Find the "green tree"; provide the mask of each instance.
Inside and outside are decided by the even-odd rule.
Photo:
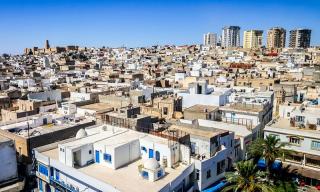
[[[267,182],[265,173],[258,170],[257,166],[256,165],[253,161],[242,161],[237,163],[235,169],[237,170],[234,172],[230,172],[226,173],[227,182],[231,184],[222,190],[224,192],[232,191],[237,192],[270,192],[274,191],[272,184]]]
[[[277,158],[281,158],[286,154],[289,152],[283,148],[288,145],[288,143],[284,143],[280,141],[280,139],[274,136],[270,135],[269,135],[264,139],[259,139],[253,142],[253,143],[249,148],[249,152],[250,156],[254,159],[255,163],[258,159],[263,158],[265,159],[267,167],[267,171],[270,173],[272,165]]]

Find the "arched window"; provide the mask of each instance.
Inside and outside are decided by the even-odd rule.
[[[155,156],[157,161],[160,161],[160,152],[158,151],[157,150]]]

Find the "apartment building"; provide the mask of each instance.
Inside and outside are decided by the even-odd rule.
[[[310,47],[311,35],[311,30],[309,29],[304,29],[298,28],[300,29],[295,29],[290,31],[290,34],[289,47],[294,48],[306,48]]]
[[[226,48],[235,47],[240,47],[240,27],[238,26],[225,26],[222,31],[221,46]]]
[[[320,136],[319,132],[320,126],[320,120],[319,116],[320,110],[317,106],[313,106],[306,102],[302,104],[287,103],[280,106],[279,113],[279,118],[275,119],[265,126],[265,136],[271,135],[279,138],[281,142],[284,142],[290,144],[285,148],[291,151],[288,155],[285,156],[284,165],[290,165],[291,170],[296,170],[301,176],[300,180],[304,180],[307,185],[313,186],[317,185],[320,180],[320,157],[319,153],[320,147]]]
[[[207,33],[203,35],[203,44],[206,46],[211,46],[215,47],[217,44],[217,34],[213,33]]]
[[[286,44],[286,30],[283,28],[279,27],[276,27],[269,29],[267,33],[267,48],[271,49],[284,48]]]
[[[261,30],[247,30],[249,31],[244,31],[243,42],[243,48],[247,49],[251,49],[260,48],[262,47],[262,39],[263,31]]]

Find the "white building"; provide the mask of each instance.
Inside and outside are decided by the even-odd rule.
[[[206,33],[205,35],[204,33],[203,40],[203,44],[206,46],[214,46],[214,48],[217,44],[217,34],[213,33]]]
[[[179,163],[183,157],[180,154],[180,144],[176,142],[170,142],[166,139],[117,127],[107,125],[103,125],[79,131],[75,139],[63,141],[58,144],[42,147],[35,150],[35,157],[38,162],[38,168],[37,173],[39,190],[45,190],[64,189],[78,191],[169,191],[192,190],[190,183],[194,169],[193,164],[185,164]]]
[[[284,164],[290,164],[293,169],[297,169],[298,173],[302,175],[307,185],[316,185],[320,180],[320,115],[320,109],[318,106],[314,106],[307,102],[301,104],[291,103],[286,103],[279,106],[279,118],[275,119],[265,126],[265,136],[272,135],[280,139],[281,143],[282,142],[291,144],[285,147],[292,152],[285,156]]]
[[[228,96],[231,92],[231,87],[230,89],[215,91],[214,88],[208,88],[208,84],[205,82],[198,82],[196,83],[190,83],[189,85],[189,89],[190,90],[181,92],[183,91],[177,93],[179,97],[180,96],[183,97],[182,104],[183,102],[182,106],[183,108],[187,108],[197,104],[207,105],[220,106],[225,105],[228,101]]]
[[[240,27],[236,26],[227,26],[223,28],[222,33],[222,37],[221,46],[224,47],[239,47],[240,45]]]

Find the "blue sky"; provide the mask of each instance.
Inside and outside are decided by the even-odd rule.
[[[130,47],[141,46],[148,46],[156,44],[185,44],[202,43],[202,33],[211,32],[221,33],[221,28],[226,25],[239,25],[241,30],[254,29],[266,29],[276,26],[282,26],[288,30],[299,27],[312,28],[312,45],[320,45],[320,0],[202,0],[105,0],[0,0],[0,16],[1,20],[0,37],[0,53],[22,53],[23,48],[35,46],[43,47],[45,40],[49,38],[51,46],[74,45],[93,47],[109,46],[114,47],[125,45]],[[266,30],[263,34],[265,40]]]

